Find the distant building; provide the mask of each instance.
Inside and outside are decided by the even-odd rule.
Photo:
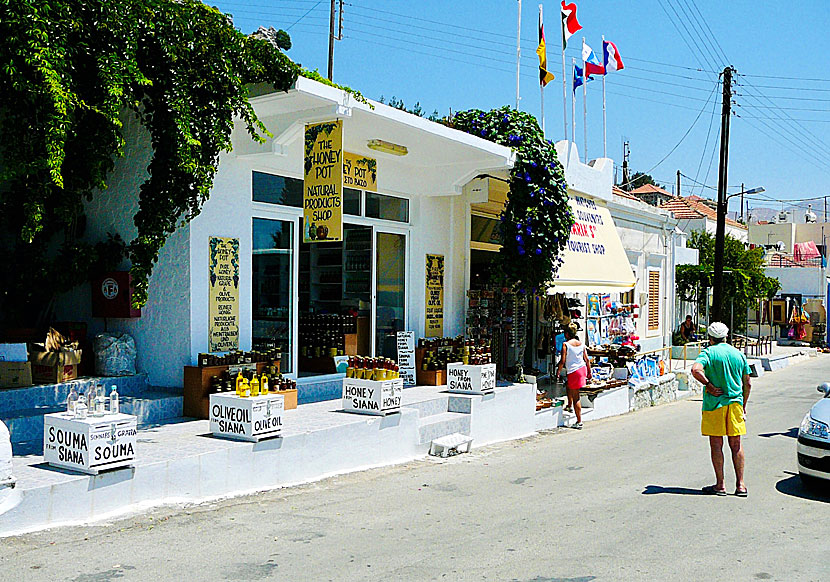
[[[646,184],[630,191],[630,193],[649,205],[660,207],[663,204],[669,201],[674,197],[672,194],[656,185]]]
[[[716,232],[717,222],[717,211],[698,197],[671,197],[670,200],[660,205],[660,208],[670,211],[678,221],[678,227],[686,233],[704,230],[713,234]],[[726,234],[746,243],[748,239],[748,231],[746,226],[730,218],[726,218]]]

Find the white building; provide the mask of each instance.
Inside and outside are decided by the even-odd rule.
[[[662,204],[660,208],[671,212],[678,222],[678,227],[687,234],[693,231],[706,231],[714,235],[717,228],[717,211],[697,196],[690,197],[675,197],[671,200]],[[748,231],[746,226],[727,217],[725,224],[725,233],[745,243],[748,239]]]

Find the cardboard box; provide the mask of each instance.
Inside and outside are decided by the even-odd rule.
[[[32,379],[32,370],[30,362],[8,362],[0,361],[0,388],[13,388],[30,386],[33,384]]]
[[[25,343],[0,343],[0,361],[11,362],[28,362],[27,347]]]
[[[31,351],[29,358],[32,366],[32,379],[38,383],[52,384],[65,382],[76,379],[78,375],[78,365],[81,361],[82,350],[65,350],[53,352],[35,351],[39,344],[35,344],[35,350]]]

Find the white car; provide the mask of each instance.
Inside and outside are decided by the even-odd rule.
[[[830,383],[822,383],[817,390],[825,394],[824,398],[815,403],[805,416],[801,424],[798,435],[797,452],[797,460],[798,468],[801,479],[806,486],[816,486],[823,482],[826,485],[830,484]]]

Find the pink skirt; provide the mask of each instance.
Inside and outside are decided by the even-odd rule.
[[[570,390],[578,390],[585,387],[587,378],[587,366],[582,366],[582,367],[567,375],[567,388]]]

